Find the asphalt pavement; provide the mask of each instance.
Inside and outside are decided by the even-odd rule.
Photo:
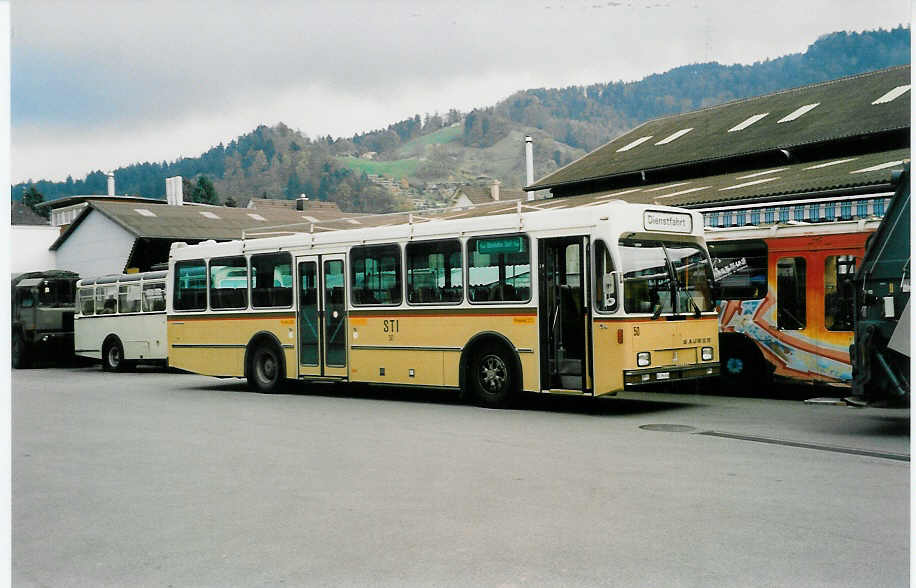
[[[110,375],[92,367],[13,371],[12,376],[12,569],[14,586],[883,586],[907,586],[909,581],[909,411],[806,405],[797,400],[631,391],[610,399],[527,397],[514,409],[490,410],[462,404],[449,392],[313,385],[275,396],[250,393],[242,382],[152,370]]]

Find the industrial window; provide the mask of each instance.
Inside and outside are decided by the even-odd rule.
[[[836,203],[826,203],[825,206],[825,218],[828,220],[835,220],[836,216]]]
[[[777,263],[777,327],[781,330],[803,330],[806,325],[806,260],[801,257],[780,258]]]
[[[795,206],[794,209],[794,220],[800,222],[804,221],[804,206]]]
[[[117,310],[118,287],[117,284],[109,284],[111,285],[97,286],[96,290],[95,310],[97,315],[110,314],[115,314]]]
[[[614,263],[606,244],[601,240],[596,240],[595,247],[596,280],[595,287],[595,300],[596,308],[602,312],[612,312],[617,310],[618,304],[616,273]]]
[[[401,303],[402,297],[402,288],[400,248],[396,245],[384,245],[355,247],[350,251],[351,271],[351,285],[354,305],[396,305]]]
[[[868,205],[868,201],[864,200],[860,200],[856,202],[856,214],[859,218],[863,218],[868,216],[868,211],[867,213]]]
[[[291,255],[287,253],[268,253],[252,255],[250,268],[251,300],[252,306],[261,308],[274,307],[292,307],[292,292],[293,288]]]
[[[708,217],[709,221],[708,226],[711,226],[715,227],[719,226],[719,220],[720,216],[718,212],[713,213],[709,213]]]
[[[407,269],[407,299],[409,303],[447,303],[460,302],[462,298],[463,275],[461,245],[458,240],[421,242],[408,243],[405,248]]]
[[[877,199],[873,201],[873,211],[875,216],[883,216],[885,211],[885,199]]]
[[[787,223],[790,217],[789,208],[784,206],[779,208],[779,223]]]
[[[739,226],[744,226],[746,223],[746,212],[742,210],[737,212],[736,213],[736,224]]]
[[[165,286],[165,282],[152,282],[143,284],[142,297],[142,312],[158,312],[166,310]]]
[[[174,272],[174,290],[173,307],[177,310],[206,310],[206,265],[203,259],[176,262]]]
[[[849,201],[845,201],[840,204],[841,216],[842,220],[850,220],[852,217],[852,203]]]
[[[723,213],[724,225],[725,227],[729,227],[732,226],[733,218],[733,213],[730,211]]]
[[[853,331],[854,298],[853,298],[855,274],[856,259],[853,255],[827,256],[825,262],[824,284],[825,328],[830,331]]]
[[[247,290],[248,286],[247,273],[247,263],[244,256],[211,259],[209,265],[210,305],[211,309],[239,309],[247,307]]]
[[[80,311],[82,315],[89,316],[94,314],[94,287],[84,287],[79,289],[79,293]]]
[[[761,215],[759,210],[755,210],[750,212],[750,223],[755,226],[760,225],[760,219]]]
[[[528,237],[523,235],[511,235],[498,237],[468,239],[468,295],[471,302],[526,301],[530,299],[530,253]]]
[[[820,204],[810,204],[809,207],[808,217],[811,222],[817,222],[822,220],[820,209]]]
[[[713,266],[713,275],[721,290],[720,297],[725,300],[758,300],[765,297],[768,289],[767,270],[768,248],[763,240],[744,240],[746,241],[709,242],[708,246]]]
[[[140,282],[135,283],[119,284],[118,307],[120,313],[136,313],[141,311],[141,293]]]

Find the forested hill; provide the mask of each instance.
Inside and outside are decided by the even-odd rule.
[[[463,113],[417,115],[381,129],[343,138],[310,138],[283,125],[261,126],[226,145],[220,144],[198,157],[158,163],[139,163],[115,170],[117,192],[164,198],[164,178],[178,174],[191,181],[205,175],[214,182],[220,200],[241,204],[251,197],[292,198],[300,194],[338,202],[342,209],[381,212],[410,207],[410,198],[434,201],[456,184],[485,176],[500,179],[505,187],[521,187],[524,176],[522,137],[530,133],[536,138],[535,161],[536,176],[542,176],[646,120],[735,100],[910,62],[910,28],[854,33],[840,32],[820,37],[803,52],[748,65],[691,64],[633,82],[614,82],[554,89],[531,89],[518,92],[492,106]],[[31,184],[48,200],[75,194],[97,194],[106,192],[106,176],[99,170],[80,180],[28,182],[12,186],[12,197],[17,200]]]

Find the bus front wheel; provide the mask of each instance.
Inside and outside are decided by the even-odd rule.
[[[487,345],[479,350],[473,357],[470,368],[470,383],[475,398],[480,405],[492,408],[499,408],[507,406],[514,397],[517,386],[509,355],[502,347],[495,345]]]
[[[283,381],[282,364],[279,352],[273,345],[261,344],[254,349],[250,356],[247,378],[250,387],[259,393],[273,393],[278,391]]]

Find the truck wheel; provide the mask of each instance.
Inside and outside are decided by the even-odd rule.
[[[13,332],[11,344],[11,361],[13,369],[23,369],[28,367],[29,361],[27,346],[20,332]]]
[[[250,355],[247,377],[249,386],[254,390],[261,393],[274,393],[279,391],[284,380],[282,371],[283,365],[279,352],[275,345],[262,343],[257,345]]]
[[[505,349],[501,346],[491,344],[483,347],[475,354],[471,362],[469,378],[471,389],[475,398],[480,405],[491,408],[499,408],[507,406],[515,395],[518,385],[515,381],[515,377],[509,355]]]
[[[123,348],[119,340],[115,338],[106,343],[104,348],[102,358],[103,366],[103,370],[111,372],[123,371],[125,366]]]

